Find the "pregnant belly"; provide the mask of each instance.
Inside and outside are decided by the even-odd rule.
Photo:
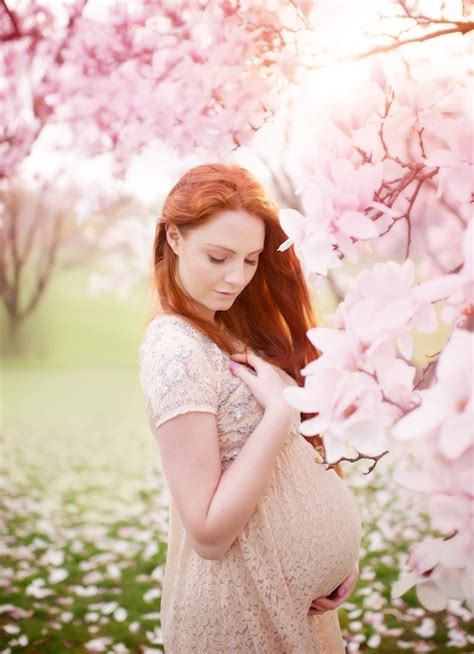
[[[332,470],[326,470],[325,466],[314,462],[315,453],[312,446],[299,434],[287,445],[283,447],[278,457],[269,485],[254,514],[242,533],[243,541],[260,540],[262,560],[269,560],[269,547],[274,552],[274,559],[267,564],[275,566],[275,575],[280,575],[296,605],[306,612],[313,598],[330,594],[352,571],[359,558],[361,539],[361,524],[359,511],[354,497],[344,481]]]

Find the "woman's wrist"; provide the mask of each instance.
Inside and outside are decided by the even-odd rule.
[[[265,409],[265,413],[270,415],[280,420],[284,420],[290,423],[292,418],[293,412],[294,410],[288,404],[281,402],[275,402],[268,405]]]

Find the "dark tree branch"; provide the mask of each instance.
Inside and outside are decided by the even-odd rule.
[[[357,461],[366,459],[371,460],[374,462],[363,474],[366,475],[371,473],[374,469],[380,459],[384,456],[389,453],[389,450],[386,450],[380,454],[375,456],[371,456],[365,455],[358,453],[357,457],[352,458],[346,457],[341,457],[337,462],[330,464],[327,461],[325,455],[322,455],[323,463],[327,466],[326,469],[329,470],[336,467],[340,463],[343,461],[353,463]]]
[[[474,22],[458,22],[454,27],[448,28],[420,36],[414,37],[401,41],[397,40],[393,43],[382,46],[376,46],[349,59],[352,61],[357,61],[374,55],[388,52],[399,48],[405,45],[415,43],[420,43],[450,34],[458,33],[465,34],[473,30],[474,30]]]
[[[0,21],[2,18],[2,12],[6,19],[12,27],[12,31],[4,33],[0,33],[1,40],[4,41],[13,40],[22,36],[19,26],[18,22],[15,15],[9,8],[6,3],[6,0],[0,0]]]

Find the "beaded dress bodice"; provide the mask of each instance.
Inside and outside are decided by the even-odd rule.
[[[156,433],[157,428],[167,420],[186,411],[210,411],[216,414],[222,467],[224,469],[235,458],[248,437],[258,425],[264,412],[247,385],[228,369],[232,359],[213,342],[179,316],[167,315],[150,321],[140,351],[140,374],[144,385],[149,389],[156,388],[156,393],[148,397],[147,410],[152,431]],[[295,409],[287,439],[292,438],[297,432],[300,423],[299,412]],[[296,385],[295,380],[274,365],[275,370],[290,384]],[[177,341],[166,336],[179,328],[180,337]],[[179,394],[172,392],[177,383],[180,388]],[[243,345],[235,339],[236,347]],[[218,410],[226,406],[225,412]],[[186,378],[186,385],[180,383]]]

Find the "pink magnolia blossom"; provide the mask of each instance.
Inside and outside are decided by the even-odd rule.
[[[349,161],[344,159],[336,159],[329,162],[323,171],[315,173],[311,185],[306,188],[303,199],[306,210],[306,217],[291,209],[282,209],[279,214],[280,224],[289,238],[278,249],[282,251],[294,243],[307,271],[327,275],[328,270],[341,265],[335,250],[335,245],[351,261],[357,261],[359,257],[354,241],[368,240],[377,237],[379,233],[377,226],[368,216],[366,212],[371,208],[376,208],[384,214],[398,216],[397,212],[374,200],[374,194],[382,180],[382,170],[380,165],[365,164],[357,168]]]
[[[395,481],[401,485],[417,493],[432,497],[442,495],[449,495],[463,497],[472,497],[474,493],[472,475],[472,468],[474,453],[472,448],[462,456],[454,460],[447,459],[436,449],[436,432],[428,437],[416,440],[410,444],[410,451],[418,462],[416,468],[406,469],[397,469],[394,474]],[[448,534],[451,530],[448,525],[445,529],[438,520],[436,527]]]
[[[276,110],[279,96],[297,71],[300,61],[295,43],[296,33],[310,27],[305,15],[307,8],[303,2],[300,8],[280,1],[264,3],[240,2],[238,11],[226,0],[217,0],[205,9],[200,0],[183,0],[177,12],[175,2],[115,2],[103,8],[103,15],[99,17],[77,2],[68,7],[69,16],[61,16],[59,9],[49,10],[37,0],[17,4],[14,10],[15,23],[6,15],[4,30],[10,37],[0,44],[0,154],[0,176],[12,176],[28,155],[45,127],[61,124],[77,147],[89,156],[111,149],[117,156],[116,171],[122,173],[129,158],[153,141],[163,141],[183,154],[197,148],[210,149],[218,156],[224,156],[239,144],[249,141],[255,132]],[[288,20],[292,29],[286,30]]]
[[[293,244],[304,267],[306,276],[312,273],[327,275],[328,270],[342,265],[335,251],[334,244],[328,232],[309,220],[297,211],[292,209],[284,209],[279,212],[279,218],[281,226],[289,238],[279,246],[278,251],[284,251]]]
[[[351,245],[351,237],[364,240],[376,237],[378,233],[377,227],[364,212],[371,205],[375,191],[381,183],[382,171],[379,165],[366,164],[356,168],[350,161],[343,159],[336,159],[326,164],[325,170],[315,175],[315,179],[322,193],[326,199],[326,214],[330,230],[334,233],[335,238],[343,253],[353,259],[354,251]]]
[[[452,598],[462,600],[467,599],[469,606],[473,606],[472,590],[467,598],[463,584],[463,574],[460,569],[446,568],[439,564],[444,544],[443,540],[439,538],[428,538],[415,547],[410,554],[408,562],[413,571],[401,577],[392,587],[392,599],[403,596],[414,584],[421,603],[428,609],[432,611],[440,611],[447,608],[448,598]]]
[[[415,268],[412,260],[408,259],[401,264],[390,261],[383,263],[376,263],[371,270],[365,270],[357,277],[354,287],[339,306],[332,318],[336,326],[343,326],[354,333],[356,338],[367,347],[381,337],[395,337],[400,353],[407,358],[411,358],[413,351],[412,332],[413,328],[425,333],[434,332],[437,322],[432,302],[442,299],[442,295],[434,293],[426,300],[420,290],[424,284],[415,285]]]
[[[462,316],[463,312],[467,310],[472,310],[474,303],[474,222],[471,220],[464,234],[463,241],[463,251],[464,263],[462,269],[454,275],[457,288],[446,300],[441,316],[444,321],[449,323]],[[452,282],[454,280],[450,279],[448,281]]]
[[[391,262],[375,265],[372,270],[362,272],[355,281],[354,286],[332,317],[336,328],[319,327],[308,330],[307,335],[315,347],[322,352],[320,357],[306,365],[301,372],[305,377],[304,389],[288,389],[287,402],[303,411],[317,412],[318,416],[303,423],[302,430],[307,435],[320,432],[323,437],[327,455],[335,461],[350,445],[359,452],[372,456],[380,454],[386,443],[387,429],[402,414],[416,405],[413,387],[416,369],[403,358],[399,358],[398,352],[411,355],[411,332],[414,326],[421,330],[432,331],[437,323],[430,303],[412,294],[414,279],[414,264],[408,259],[401,265]]]
[[[445,89],[441,84],[436,84],[430,81],[424,82],[415,81],[407,79],[399,79],[396,90],[400,113],[404,112],[415,120],[419,121],[421,125],[424,125],[425,119],[430,118],[433,112],[437,112],[441,101],[451,93],[452,89],[452,85]]]
[[[422,400],[420,406],[401,418],[391,431],[396,439],[405,440],[424,436],[434,429],[438,429],[438,446],[442,454],[448,459],[456,459],[474,444],[474,410],[473,387],[474,347],[474,336],[465,330],[457,329],[453,333],[448,343],[443,350],[439,358],[437,370],[437,383],[430,388],[418,392]]]
[[[437,178],[437,190],[436,197],[439,198],[448,190],[458,202],[470,202],[474,189],[474,147],[472,139],[466,137],[473,129],[472,120],[466,116],[459,120],[444,120],[445,133],[442,135],[448,144],[448,148],[434,150],[427,156],[426,164],[440,168]]]
[[[382,89],[374,82],[367,80],[364,86],[364,94],[354,94],[348,102],[333,104],[330,108],[330,121],[349,137],[354,138],[354,134],[366,127],[370,120],[378,122],[378,117],[377,113],[383,106],[385,98]]]
[[[406,406],[407,411],[413,404],[412,393],[415,368],[396,357],[396,349],[392,340],[384,333],[372,341],[359,340],[356,330],[351,329],[349,314],[345,322],[345,329],[335,329],[319,327],[308,330],[307,335],[309,339],[323,354],[315,361],[309,363],[301,371],[303,375],[312,374],[315,369],[322,365],[352,371],[358,370],[366,372],[373,376],[386,398],[400,406]]]
[[[414,441],[413,455],[420,463],[418,469],[396,471],[395,480],[402,485],[425,495],[426,508],[431,520],[432,528],[448,534],[445,539],[425,540],[419,545],[409,563],[416,571],[397,582],[402,595],[415,582],[419,598],[428,609],[439,610],[445,606],[445,599],[449,597],[464,600],[473,611],[474,605],[473,581],[474,577],[474,487],[472,473],[474,462],[474,411],[473,392],[474,334],[461,329],[455,329],[441,353],[438,361],[436,381],[430,388],[419,392],[421,399],[420,405],[400,419],[392,429],[393,437],[403,441]],[[428,581],[419,554],[426,556],[426,549],[430,543],[435,545],[431,550],[431,571]]]
[[[385,431],[389,418],[382,404],[380,392],[373,380],[362,373],[344,371],[328,368],[322,364],[317,371],[315,362],[312,374],[306,376],[304,388],[288,387],[284,389],[284,396],[288,403],[301,411],[319,413],[319,415],[302,422],[300,428],[302,434],[309,435],[322,434],[328,462],[333,462],[344,456],[353,455],[353,449],[371,455],[379,453],[385,439]]]
[[[466,534],[469,527],[469,521],[473,518],[472,511],[472,501],[468,496],[440,494],[427,498],[427,505],[431,520],[431,524],[433,528],[447,533],[466,529]],[[455,565],[459,567],[467,565],[468,561],[466,558],[467,552],[465,552],[463,558],[456,557]]]
[[[397,471],[400,483],[420,494],[433,528],[445,533],[446,538],[429,538],[414,548],[409,563],[414,571],[398,584],[398,596],[416,583],[419,601],[431,610],[445,609],[449,597],[464,601],[473,609],[474,561],[472,466],[473,462],[472,337],[452,335],[439,358],[436,382],[421,369],[420,379],[429,384],[428,389],[415,390],[414,332],[436,336],[438,307],[444,320],[463,326],[464,317],[471,317],[474,300],[474,281],[472,271],[472,150],[469,88],[458,87],[425,66],[426,77],[421,79],[416,65],[409,80],[401,63],[388,72],[379,59],[379,67],[372,67],[372,80],[361,81],[357,93],[331,104],[330,111],[307,112],[318,127],[303,169],[306,179],[298,179],[305,215],[287,214],[281,222],[288,239],[281,249],[294,243],[305,268],[323,275],[344,263],[364,260],[367,269],[358,276],[332,316],[324,316],[335,328],[313,328],[306,334],[322,354],[303,368],[304,388],[285,388],[286,400],[298,409],[318,414],[300,425],[304,435],[321,434],[328,462],[353,454],[381,453],[388,443],[414,457],[414,469]],[[366,262],[370,252],[388,261],[369,267]],[[464,266],[458,266],[461,240],[463,244]]]

